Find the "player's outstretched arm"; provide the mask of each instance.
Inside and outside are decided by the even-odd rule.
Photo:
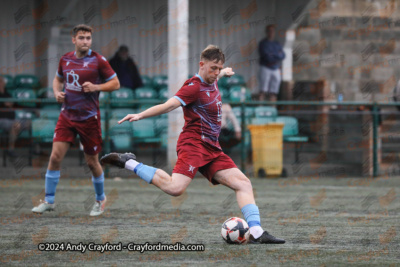
[[[169,100],[162,104],[154,106],[138,114],[129,114],[119,121],[117,122],[120,124],[125,121],[127,121],[131,122],[136,121],[147,118],[157,116],[162,114],[167,113],[181,106],[181,105],[180,101],[173,97],[169,99]]]
[[[225,76],[228,77],[230,77],[234,75],[235,74],[232,69],[233,68],[228,67],[226,68],[225,68],[221,70],[219,76],[218,74],[218,79],[219,79]]]

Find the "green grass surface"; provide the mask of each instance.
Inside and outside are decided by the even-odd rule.
[[[88,215],[94,200],[94,193],[90,180],[61,179],[56,193],[57,209],[39,216],[32,215],[30,211],[34,202],[43,197],[44,180],[24,181],[2,183],[0,189],[0,212],[0,265],[33,266],[111,266],[129,266],[133,265],[148,266],[250,266],[326,266],[371,265],[400,266],[400,215],[399,189],[400,178],[358,179],[308,179],[304,177],[300,179],[252,179],[263,227],[275,235],[286,239],[288,243],[281,245],[227,245],[221,238],[220,231],[221,223],[231,216],[242,217],[233,192],[222,186],[212,186],[204,179],[195,179],[182,197],[173,198],[163,193],[157,188],[135,179],[127,179],[122,181],[106,180],[106,191],[110,203],[103,217],[93,218]],[[37,245],[43,242],[99,243],[161,243],[205,244],[205,252],[132,252],[125,250],[121,252],[40,252]]]

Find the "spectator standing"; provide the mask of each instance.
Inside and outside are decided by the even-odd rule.
[[[281,73],[280,69],[282,60],[285,58],[285,54],[281,45],[278,41],[275,41],[275,25],[270,25],[266,26],[266,38],[260,41],[258,49],[259,50],[260,62],[259,60],[260,66],[259,76],[260,84],[260,91],[259,100],[262,101],[266,100],[271,101],[276,101],[281,81]]]
[[[136,65],[132,58],[129,55],[129,51],[127,46],[121,45],[116,53],[113,58],[111,58],[109,62],[112,68],[117,74],[121,87],[125,87],[135,89],[143,86],[142,80]]]

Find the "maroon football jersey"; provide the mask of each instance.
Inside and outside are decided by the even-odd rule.
[[[67,53],[61,57],[57,73],[56,73],[58,77],[63,78],[66,96],[61,111],[64,116],[73,121],[80,121],[85,120],[93,116],[97,115],[99,108],[99,92],[84,93],[82,86],[85,82],[90,82],[94,84],[100,84],[113,78],[116,77],[116,74],[108,62],[104,57],[89,49],[88,55],[82,58],[77,58],[75,51]]]
[[[213,84],[208,84],[202,80],[201,76],[197,74],[185,82],[181,89],[173,96],[180,101],[183,107],[185,123],[177,144],[178,155],[183,157],[183,160],[194,167],[202,166],[220,154],[222,150],[219,144],[218,138],[221,130],[221,123],[222,115],[221,111],[222,103],[216,80]]]

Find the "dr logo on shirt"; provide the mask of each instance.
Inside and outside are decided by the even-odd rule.
[[[82,91],[82,87],[79,83],[78,81],[79,79],[79,75],[74,73],[74,72],[72,69],[71,71],[66,73],[66,89],[71,90],[78,91]]]

